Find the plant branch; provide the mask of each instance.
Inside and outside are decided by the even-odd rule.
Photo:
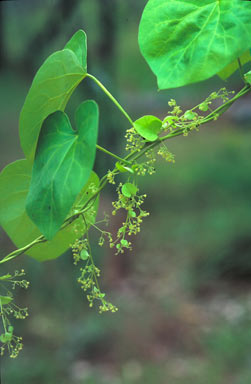
[[[121,158],[115,155],[101,147],[97,148],[108,154],[123,162],[128,162],[128,160],[135,161],[140,158],[149,150],[160,144],[162,142],[168,139],[184,134],[185,130],[187,132],[194,128],[194,123],[192,123],[185,127],[172,132],[167,135],[161,137],[157,140],[151,143],[147,142],[140,152],[133,150],[127,155],[123,158]],[[234,97],[216,109],[204,118],[199,122],[198,126],[209,122],[217,118],[229,109],[234,102],[247,93],[251,90],[251,85],[247,85],[239,91]],[[104,188],[108,182],[106,173],[101,179],[98,190],[96,191],[94,195],[89,198],[78,213],[74,214],[66,219],[64,223],[61,228],[61,230],[72,223],[74,221],[81,215],[86,212],[86,210],[90,208],[90,204],[93,200],[93,203]],[[31,248],[42,242],[46,242],[47,240],[44,236],[40,236],[29,244],[12,252],[0,260],[0,264],[4,263],[16,257],[21,255]],[[113,175],[120,171],[116,168],[112,171]]]
[[[125,163],[129,165],[131,165],[131,162],[128,161],[120,157],[104,148],[97,144],[96,147],[99,150],[116,159],[120,161],[121,162]]]

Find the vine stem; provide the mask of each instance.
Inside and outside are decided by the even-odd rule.
[[[114,97],[106,88],[96,77],[88,73],[87,72],[86,76],[93,80],[103,91],[111,100],[117,107],[127,119],[132,127],[133,125],[133,121],[131,118],[121,105]]]
[[[184,134],[184,131],[188,132],[194,127],[194,123],[191,123],[191,125],[184,128],[179,129],[167,135],[161,137],[157,140],[152,143],[147,142],[140,152],[133,150],[128,155],[123,158],[119,158],[119,160],[125,162],[129,160],[132,162],[143,156],[148,150],[152,149],[164,141],[175,137]],[[247,93],[251,90],[251,85],[248,84],[244,87],[231,99],[216,109],[203,119],[199,122],[198,126],[209,122],[217,118],[229,109],[234,102]],[[65,220],[64,224],[62,225],[61,230],[63,229],[74,221],[87,210],[90,208],[90,203],[96,199],[102,190],[106,185],[108,181],[107,179],[107,175],[104,175],[101,179],[98,189],[92,197],[90,197],[78,213],[74,214]],[[0,264],[4,263],[16,257],[21,255],[34,246],[47,240],[44,236],[40,236],[29,244],[12,252],[0,260]],[[114,174],[118,173],[117,167],[111,172]],[[107,153],[110,152],[105,149],[101,147],[103,152]],[[113,157],[117,158],[119,157],[111,153]],[[102,85],[98,80],[94,78],[96,81]],[[110,96],[116,101],[112,95]],[[131,123],[133,123],[129,117]]]
[[[131,162],[128,161],[111,152],[97,144],[96,143],[96,148],[101,151],[114,158],[120,161],[121,162],[125,163],[129,165],[131,165]]]
[[[207,116],[200,121],[197,126],[198,127],[211,121],[214,120],[227,111],[236,100],[243,96],[250,91],[251,91],[251,85],[248,84],[243,87],[236,95],[216,109]],[[171,139],[177,136],[183,135],[185,130],[187,132],[192,131],[190,130],[194,128],[194,123],[191,123],[189,127],[189,125],[184,128],[179,129],[173,132],[161,137],[152,143],[146,143],[145,145],[137,155],[129,158],[133,161],[137,160],[139,158],[145,154],[148,150],[152,149],[158,145],[166,140]]]

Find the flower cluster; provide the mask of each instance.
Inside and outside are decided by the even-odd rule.
[[[155,169],[154,164],[155,166],[156,159],[155,150],[153,149],[151,149],[145,153],[145,155],[147,159],[145,162],[135,164],[133,167],[134,170],[137,175],[141,176],[145,176],[147,172],[150,175],[154,174],[156,170]]]
[[[0,349],[0,353],[2,356],[7,348],[9,354],[11,358],[17,357],[19,353],[23,346],[22,342],[22,338],[13,334],[14,329],[10,321],[9,317],[11,316],[17,319],[25,319],[28,315],[28,309],[20,307],[14,303],[13,298],[12,292],[8,289],[6,285],[10,284],[12,289],[14,289],[17,287],[21,287],[27,289],[29,286],[29,282],[24,279],[19,279],[25,275],[23,268],[21,271],[16,270],[13,275],[9,274],[4,275],[0,277],[0,285],[4,295],[0,295],[0,315],[2,319],[3,326],[4,332],[0,336],[0,340],[2,344]]]
[[[164,143],[162,143],[160,148],[159,148],[158,152],[157,152],[159,156],[160,156],[165,160],[168,162],[170,162],[175,163],[175,159],[173,154],[168,150]]]
[[[99,286],[98,279],[100,276],[100,271],[94,263],[88,238],[86,237],[80,240],[76,240],[72,247],[73,253],[74,264],[76,264],[81,260],[85,263],[84,267],[80,268],[81,273],[77,281],[81,286],[82,290],[87,293],[86,297],[89,302],[89,306],[93,307],[95,301],[99,301],[100,303],[98,307],[99,309],[99,313],[108,312],[106,311],[117,312],[117,307],[112,304],[105,299],[105,293],[102,293]]]
[[[22,337],[15,336],[13,333],[13,327],[9,326],[7,331],[4,333],[0,335],[0,340],[3,344],[0,349],[0,355],[3,356],[7,347],[9,354],[11,358],[16,358],[23,347],[22,338]]]
[[[135,235],[140,232],[140,227],[144,217],[148,216],[150,214],[141,208],[141,207],[147,195],[137,195],[138,188],[134,184],[128,183],[124,184],[120,183],[117,189],[118,197],[117,201],[112,203],[114,208],[112,214],[116,215],[117,211],[121,209],[126,210],[126,218],[122,225],[117,232],[117,236],[115,240],[110,244],[110,248],[116,246],[117,250],[117,253],[124,253],[124,248],[131,249],[131,242],[126,239],[127,234],[128,236]]]
[[[125,137],[127,141],[126,147],[126,151],[135,151],[139,152],[143,147],[145,143],[145,142],[141,136],[137,133],[134,127],[127,129],[126,132]]]
[[[205,116],[200,114],[208,111],[211,113],[213,112],[211,105],[214,101],[220,99],[224,103],[228,101],[234,92],[235,91],[227,91],[226,88],[222,88],[216,92],[212,92],[203,102],[188,110],[183,113],[182,109],[179,107],[174,99],[171,99],[168,104],[172,109],[166,117],[164,118],[162,126],[162,131],[167,133],[171,133],[176,130],[182,130],[183,135],[187,136],[189,132],[195,129],[198,130],[198,127],[204,122]],[[216,112],[213,117],[215,121],[219,116]]]

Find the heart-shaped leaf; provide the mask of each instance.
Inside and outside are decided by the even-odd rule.
[[[159,89],[165,89],[178,87],[210,78],[250,48],[251,42],[251,30],[250,26],[251,14],[251,1],[231,0],[149,0],[144,10],[139,29],[139,44],[141,52],[152,70],[157,77]]]
[[[78,194],[87,182],[94,164],[98,129],[98,105],[93,101],[89,100],[82,103],[77,110],[75,116],[77,131],[73,131],[69,120],[67,116],[64,112],[58,111],[49,116],[44,122],[41,129],[36,152],[33,168],[30,188],[27,199],[26,210],[29,216],[47,239],[52,239],[63,223],[73,204]]]
[[[29,159],[33,159],[41,126],[45,118],[52,113],[58,110],[64,111],[67,103],[73,92],[80,82],[85,78],[87,70],[86,61],[87,52],[86,43],[86,34],[82,31],[78,31],[66,45],[65,49],[54,53],[44,62],[36,74],[26,98],[20,115],[19,130],[21,145],[25,155]]]
[[[35,224],[29,218],[25,210],[25,205],[31,179],[32,167],[31,163],[26,160],[19,160],[8,165],[0,174],[0,223],[3,228],[16,246],[20,248],[32,242],[35,238],[39,237],[41,233]],[[31,256],[39,261],[43,261],[56,258],[63,254],[75,240],[83,234],[86,229],[81,219],[74,220],[74,222],[57,233],[53,240],[38,244],[25,252],[26,254]],[[99,187],[99,178],[93,171],[86,184],[77,197],[73,207],[73,214],[80,204],[81,207],[94,193],[94,189]],[[98,207],[98,200],[93,204],[92,215],[85,214],[86,220],[88,224],[93,223]],[[75,232],[77,228],[80,232]]]
[[[151,115],[145,115],[134,122],[134,127],[138,134],[144,138],[148,141],[154,141],[158,139],[158,133],[160,132],[162,125],[162,121],[156,117]]]

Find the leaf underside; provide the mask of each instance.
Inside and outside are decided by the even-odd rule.
[[[8,165],[0,174],[0,224],[13,242],[16,247],[20,248],[28,244],[41,235],[41,233],[35,224],[29,218],[25,210],[25,205],[31,179],[32,165],[26,160],[19,160]],[[81,219],[77,219],[71,224],[57,233],[53,240],[38,244],[24,253],[39,261],[43,261],[57,258],[66,251],[69,247],[79,236],[74,229],[78,228],[83,235],[85,228]],[[99,177],[92,171],[88,181],[77,197],[74,206],[75,208],[79,204],[83,205],[93,194],[92,189],[88,189],[90,185],[98,187],[99,183]],[[93,215],[89,216],[87,211],[86,216],[87,224],[94,220],[98,207],[98,200],[96,200],[93,206]]]
[[[246,51],[251,45],[251,30],[250,26],[251,14],[251,2],[238,0],[186,0],[149,0],[144,10],[139,27],[139,44],[141,52],[152,70],[157,77],[159,89],[165,89],[178,87],[204,80],[213,76]]]
[[[29,216],[47,239],[52,239],[63,223],[73,204],[78,194],[87,182],[94,164],[98,129],[98,105],[93,101],[89,100],[82,103],[77,110],[75,116],[77,131],[73,131],[69,120],[67,116],[64,112],[58,111],[48,117],[44,122],[41,129],[35,157],[29,193],[27,199],[26,209]]]

